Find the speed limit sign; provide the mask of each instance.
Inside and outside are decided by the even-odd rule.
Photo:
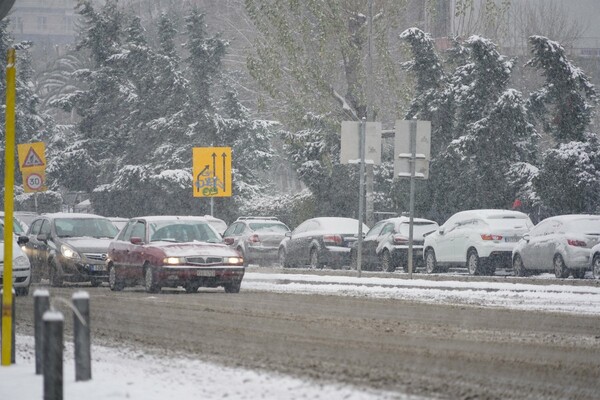
[[[39,191],[44,190],[44,184],[45,176],[44,172],[36,171],[37,172],[32,172],[24,176],[24,186],[25,192],[35,192]]]

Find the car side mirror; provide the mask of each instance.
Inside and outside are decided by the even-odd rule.
[[[289,231],[285,233],[285,237],[290,237],[290,239],[292,235],[291,231]]]
[[[445,228],[441,227],[440,227],[438,231],[438,232],[440,235],[444,235],[445,231]]]
[[[522,238],[527,242],[531,241],[530,240],[530,236],[529,233],[527,233],[523,235]]]
[[[26,236],[19,236],[17,240],[18,245],[21,246],[22,246],[29,242],[29,238]]]
[[[228,237],[224,239],[224,243],[228,245],[232,245],[234,243],[234,239],[232,237]]]
[[[131,237],[130,242],[135,245],[139,245],[143,243],[142,238],[140,237]]]
[[[46,234],[38,234],[36,237],[36,238],[38,241],[46,243],[48,240],[48,235]]]

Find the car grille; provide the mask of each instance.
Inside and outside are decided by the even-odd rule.
[[[91,260],[104,261],[108,258],[107,257],[106,253],[84,253],[85,258]]]
[[[201,265],[208,265],[219,264],[223,263],[223,258],[221,257],[186,257],[186,260],[188,264]]]

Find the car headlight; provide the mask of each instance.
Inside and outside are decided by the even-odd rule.
[[[168,257],[163,260],[163,264],[170,265],[175,265],[184,264],[186,263],[185,258],[181,257]]]
[[[62,245],[61,248],[61,252],[64,257],[77,260],[77,259],[81,259],[81,257],[79,253],[70,247],[66,245]]]
[[[226,264],[241,265],[243,264],[243,258],[241,257],[226,257],[225,260],[224,260]]]
[[[17,267],[22,269],[25,268],[29,267],[29,260],[24,256],[17,256],[13,261],[14,268],[15,267]]]

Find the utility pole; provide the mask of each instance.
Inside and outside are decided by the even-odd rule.
[[[373,72],[372,47],[373,23],[373,0],[368,0],[368,45],[366,85],[366,94],[367,102],[366,107],[367,121],[374,121],[374,116],[372,103],[373,101],[372,97],[371,80]],[[374,164],[370,164],[366,166],[366,196],[365,200],[366,206],[366,224],[371,228],[374,224]]]

